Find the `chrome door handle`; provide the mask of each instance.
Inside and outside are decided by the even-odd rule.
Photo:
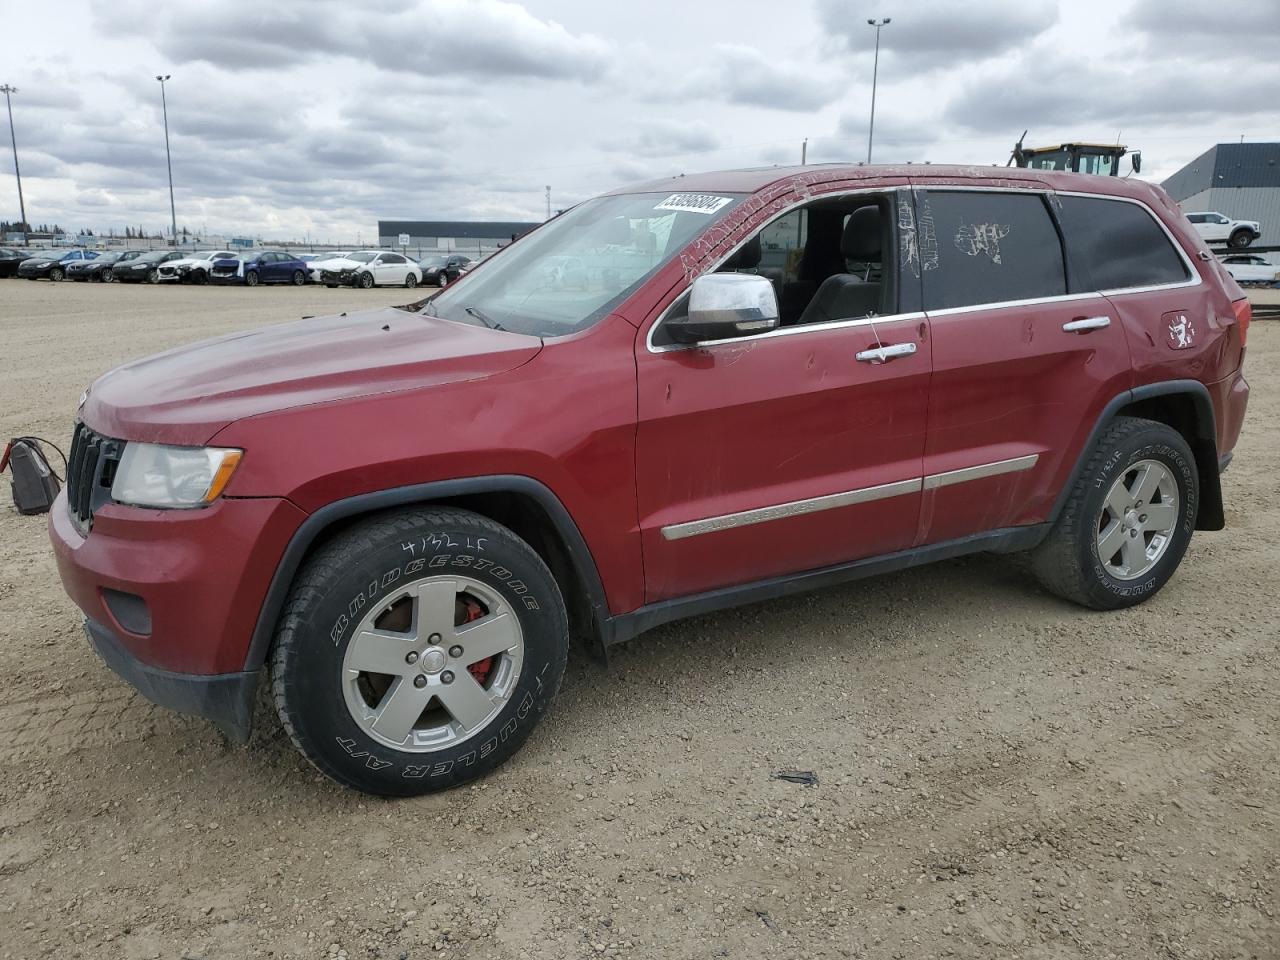
[[[856,354],[856,360],[863,362],[881,363],[896,357],[914,355],[917,350],[917,345],[913,342],[880,346],[861,351]]]
[[[1110,326],[1110,318],[1107,316],[1098,316],[1073,320],[1063,324],[1062,329],[1066,332],[1083,332],[1091,330],[1104,328]]]

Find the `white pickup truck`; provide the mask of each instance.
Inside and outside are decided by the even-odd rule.
[[[1190,212],[1185,215],[1206,243],[1225,243],[1233,248],[1245,248],[1261,236],[1259,221],[1233,220],[1218,212]]]

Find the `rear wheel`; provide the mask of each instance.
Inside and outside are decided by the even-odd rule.
[[[1228,242],[1230,247],[1238,249],[1248,247],[1252,242],[1254,238],[1253,234],[1250,230],[1244,229],[1238,229],[1231,234]]]
[[[416,288],[418,281],[416,275],[411,272],[406,274],[404,285],[407,288],[411,289]]]
[[[300,286],[304,285],[306,281],[306,277],[304,272],[300,270],[293,271],[291,278],[291,282],[296,286]]]
[[[293,587],[281,621],[271,659],[272,693],[283,724],[297,747],[326,775],[350,787],[381,795],[412,795],[458,786],[494,769],[519,749],[555,695],[565,668],[568,641],[567,620],[559,588],[539,556],[510,530],[474,513],[455,509],[413,509],[379,517],[350,528],[320,549],[306,564]]]
[[[1116,609],[1140,603],[1156,593],[1171,577],[1186,550],[1194,530],[1199,500],[1199,478],[1192,450],[1180,433],[1163,424],[1138,418],[1119,417],[1105,430],[1047,538],[1032,554],[1032,566],[1044,587],[1064,598],[1094,609]]]

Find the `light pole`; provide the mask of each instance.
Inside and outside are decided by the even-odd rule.
[[[174,196],[169,136],[167,121],[167,100],[165,94],[165,82],[170,79],[172,75],[156,75],[155,79],[160,82],[162,93],[162,106],[164,121],[165,138],[171,208],[171,243],[177,246],[176,221],[176,211],[174,201]]]
[[[6,98],[13,151],[22,226],[24,234],[29,231],[30,226],[27,222],[25,214],[25,206],[22,193],[20,172],[16,147],[16,137],[13,123],[11,102],[10,95],[19,91],[9,84],[5,84],[0,87],[0,92],[4,93]]]
[[[875,56],[873,70],[873,83],[869,129],[867,163],[871,164],[874,127],[876,89],[878,74],[878,56],[880,41],[880,29],[891,22],[891,18],[880,19],[868,19],[866,23],[876,28]]]
[[[546,185],[545,189],[546,211],[546,221],[551,219],[551,185]]]

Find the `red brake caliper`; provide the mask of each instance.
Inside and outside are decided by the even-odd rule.
[[[464,624],[478,619],[485,615],[485,610],[478,602],[467,595],[460,598],[464,608],[462,623]],[[482,686],[486,683],[493,666],[493,657],[491,656],[469,665],[467,669]]]

